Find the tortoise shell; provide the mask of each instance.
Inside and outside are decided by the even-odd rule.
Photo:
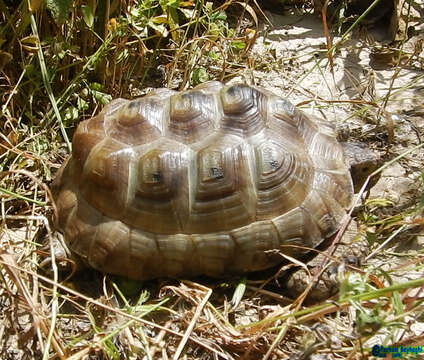
[[[96,116],[80,123],[73,137],[73,154],[60,170],[53,184],[53,190],[58,210],[58,228],[63,232],[67,246],[90,266],[104,272],[122,275],[136,279],[193,276],[202,274],[217,277],[235,273],[260,270],[276,265],[282,260],[280,252],[297,258],[306,252],[305,247],[314,248],[337,230],[352,200],[353,190],[348,163],[329,123],[299,111],[288,101],[260,88],[244,85],[226,86],[218,82],[209,82],[187,91],[179,92],[163,89],[154,90],[146,96],[131,101],[120,99],[112,101]]]

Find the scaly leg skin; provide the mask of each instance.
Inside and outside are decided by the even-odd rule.
[[[324,300],[334,295],[338,292],[340,285],[340,280],[346,276],[345,271],[349,271],[349,268],[359,268],[362,260],[367,256],[369,244],[364,235],[357,231],[357,224],[352,221],[335,250],[332,256],[328,261],[325,269],[322,274],[313,286],[307,296],[308,301],[315,302]],[[306,264],[311,274],[310,276],[305,269],[301,268],[290,275],[286,285],[287,291],[290,297],[295,298],[302,294],[310,284],[315,274],[321,270],[321,266],[327,257],[326,250],[319,254]]]

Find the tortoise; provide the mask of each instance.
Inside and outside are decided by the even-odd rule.
[[[52,187],[58,211],[57,227],[64,235],[67,246],[87,265],[100,271],[140,280],[162,277],[180,278],[201,275],[219,277],[266,269],[282,262],[281,253],[297,258],[303,257],[307,248],[316,248],[339,229],[347,210],[351,205],[354,192],[349,161],[336,137],[335,129],[329,122],[296,109],[289,101],[261,88],[242,84],[227,86],[219,82],[212,81],[182,92],[165,89],[154,90],[146,96],[133,100],[115,99],[96,116],[80,123],[73,137],[73,153],[58,172]]]

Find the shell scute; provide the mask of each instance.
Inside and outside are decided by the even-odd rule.
[[[280,250],[284,253],[294,256],[305,252],[305,249],[296,246],[314,248],[320,244],[323,239],[321,232],[313,218],[308,211],[301,207],[297,207],[284,214],[281,215],[273,219],[272,221],[278,233],[280,241]]]
[[[280,244],[278,232],[271,221],[258,221],[246,226],[231,231],[230,234],[236,246],[236,255],[234,259],[234,272],[241,272],[261,270],[269,267],[271,262],[276,264],[282,259],[279,255],[271,251],[278,249]]]
[[[250,172],[248,162],[240,139],[230,136],[228,137],[216,137],[214,141],[210,141],[207,146],[202,148],[197,151],[195,170],[196,182],[192,182],[190,205],[190,219],[187,230],[190,233],[206,233],[218,230],[227,230],[248,224],[255,219],[255,207],[254,190],[250,183]]]
[[[352,182],[350,178],[345,176],[344,172],[339,170],[339,171],[316,169],[312,187],[318,191],[322,191],[322,189],[326,189],[325,193],[332,194],[332,198],[336,200],[342,208],[347,208],[351,206],[353,195],[353,191]]]
[[[344,155],[341,147],[336,138],[334,127],[322,120],[318,120],[313,117],[308,118],[305,114],[301,113],[299,119],[299,132],[302,137],[307,150],[311,157],[315,167],[319,169],[340,171],[345,174],[348,167],[347,161]]]
[[[98,228],[105,220],[104,216],[97,210],[91,207],[84,199],[78,198],[78,201],[69,214],[65,226],[63,226],[65,234],[64,234],[71,250],[73,251],[86,261],[89,257],[91,245],[95,238]]]
[[[142,154],[132,167],[125,218],[128,224],[158,234],[174,234],[184,232],[184,227],[188,220],[188,191],[187,187],[189,150],[182,145],[168,141],[164,141],[149,151]]]
[[[187,92],[175,95],[170,98],[170,120],[168,130],[168,135],[178,140],[188,144],[198,141],[211,133],[215,127],[219,116],[218,112],[217,99],[213,94],[193,90]]]
[[[103,122],[97,122],[96,119],[103,119],[103,117],[99,115],[93,122],[96,126],[91,126],[92,121],[85,121],[81,123],[74,135],[72,140],[74,165],[75,167],[74,171],[80,175],[88,157],[93,148],[103,140],[105,136],[105,130],[104,132]]]
[[[156,235],[148,232],[145,232],[140,229],[131,228],[129,246],[130,246],[129,253],[130,259],[126,266],[130,267],[133,273],[132,278],[148,278],[154,276],[161,276],[162,274],[160,269],[162,262],[158,262],[157,259],[160,258],[160,254],[157,241],[156,240]]]
[[[338,228],[344,214],[336,212],[340,208],[331,208],[326,200],[325,196],[323,196],[321,192],[314,189],[311,189],[308,194],[307,198],[305,200],[302,204],[302,208],[307,211],[316,224],[320,230],[323,237],[332,235]]]
[[[129,239],[130,241],[130,228],[120,221],[107,221],[98,225],[96,231],[94,238],[91,242],[91,246],[88,250],[88,263],[93,267],[103,271],[106,269],[114,273],[122,270],[122,264],[126,264],[129,262],[130,254]],[[127,272],[123,274],[127,276]]]
[[[164,109],[160,104],[151,97],[148,97],[129,102],[122,106],[112,114],[106,118],[107,135],[113,139],[131,146],[135,146],[147,143],[156,140],[162,135],[161,122],[160,118],[164,115]]]
[[[91,152],[86,161],[82,175],[79,182],[79,190],[84,198],[90,205],[96,209],[100,209],[104,214],[114,219],[122,220],[126,203],[128,189],[129,173],[129,166],[134,154],[133,149],[109,138],[105,138],[105,140],[98,144]]]
[[[245,85],[235,85],[225,88],[221,92],[221,99],[223,112],[223,116],[221,122],[220,127],[227,132],[243,137],[254,135],[264,129],[266,121],[266,98],[263,93],[256,89]]]
[[[283,144],[282,140],[277,138],[268,138],[255,146],[256,155],[257,193],[258,200],[257,205],[257,219],[264,219],[279,215],[292,209],[301,204],[310,188],[312,181],[314,172],[309,157],[300,149],[296,152],[286,148]]]
[[[271,95],[268,100],[268,111],[271,119],[277,119],[277,120],[290,125],[294,128],[297,128],[299,121],[299,119],[297,115],[297,111],[293,104],[283,98],[273,95]]]
[[[223,276],[228,265],[234,257],[234,251],[235,245],[228,233],[213,233],[212,234],[192,235],[193,243],[195,247],[195,253],[198,269],[198,273],[205,274],[211,276]]]

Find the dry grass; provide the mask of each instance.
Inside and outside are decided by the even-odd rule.
[[[258,37],[267,33],[267,21],[254,2],[229,1],[224,3],[161,1],[161,7],[155,1],[103,1],[72,2],[76,5],[64,14],[45,7],[41,1],[22,1],[15,7],[8,1],[0,0],[0,96],[1,100],[0,135],[1,263],[0,300],[0,359],[247,359],[369,358],[372,344],[399,346],[424,345],[423,323],[423,236],[424,180],[421,136],[423,132],[422,92],[415,95],[418,99],[408,117],[422,117],[415,128],[419,142],[400,137],[400,126],[389,107],[392,102],[403,101],[402,94],[412,88],[422,88],[423,70],[422,39],[411,49],[406,47],[412,37],[379,47],[393,55],[385,62],[392,74],[382,96],[376,96],[373,82],[361,83],[352,75],[355,96],[328,95],[332,75],[326,49],[314,49],[309,52],[277,57],[272,47],[264,47],[260,57],[254,47]],[[56,267],[63,259],[53,259],[45,265],[53,230],[48,226],[54,210],[48,186],[69,151],[71,134],[79,121],[92,116],[112,98],[138,96],[151,87],[164,86],[183,89],[209,79],[225,80],[239,76],[267,83],[267,74],[284,84],[285,95],[290,94],[300,106],[346,114],[345,123],[356,118],[375,132],[360,132],[360,138],[382,154],[385,161],[380,174],[400,163],[415,177],[411,200],[404,202],[378,196],[359,201],[353,213],[359,224],[358,233],[366,237],[374,251],[358,272],[340,265],[341,292],[338,296],[318,304],[306,305],[302,299],[286,299],[272,273],[225,280],[197,279],[193,281],[153,281],[140,284],[90,271],[66,280]],[[347,29],[340,28],[339,40],[328,43],[335,68],[344,51],[355,53],[355,45],[348,41],[359,34],[358,15]],[[289,8],[292,16],[313,12],[304,0]],[[316,93],[308,79],[324,79],[324,93]],[[408,20],[408,11],[422,5],[421,1],[406,1],[402,4]],[[417,74],[400,86],[397,82],[405,70]],[[64,6],[72,1],[56,1]]]

